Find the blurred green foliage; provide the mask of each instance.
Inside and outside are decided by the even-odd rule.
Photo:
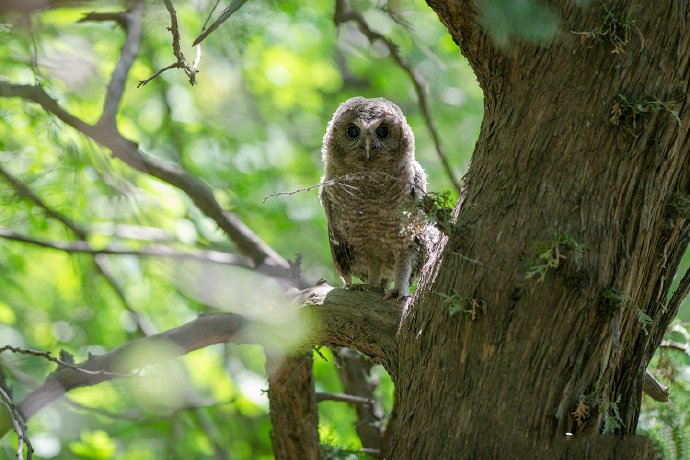
[[[136,84],[174,61],[168,27],[170,18],[161,1],[147,1],[141,51],[131,71],[118,118],[120,131],[152,156],[171,161],[213,186],[217,199],[285,257],[303,254],[302,273],[308,279],[326,278],[339,284],[330,259],[325,222],[315,190],[263,200],[268,196],[318,183],[322,172],[320,149],[325,127],[339,103],[355,95],[387,97],[401,106],[416,135],[417,157],[429,173],[429,189],[440,193],[453,187],[444,172],[423,119],[411,82],[382,46],[371,44],[350,24],[334,29],[332,0],[251,1],[202,43],[203,55],[195,88],[181,71],[170,70],[140,89]],[[66,399],[46,407],[28,423],[30,435],[39,458],[106,459],[214,458],[216,448],[230,452],[233,459],[272,458],[263,349],[247,346],[213,346],[148,369],[136,381],[120,380],[72,391]],[[98,248],[116,242],[136,249],[158,241],[182,250],[200,248],[234,251],[224,235],[175,188],[130,169],[102,148],[43,112],[40,107],[17,99],[0,99],[0,166],[25,183],[50,206],[89,231],[89,242]],[[65,350],[81,361],[90,353],[102,353],[140,336],[132,316],[109,284],[95,270],[92,256],[57,252],[0,239],[0,343],[54,352]],[[76,22],[88,11],[113,11],[113,2],[95,1],[85,7],[63,8],[35,15],[29,20],[0,17],[0,78],[15,83],[41,83],[65,108],[92,124],[101,113],[105,88],[119,56],[125,34],[113,23]],[[389,2],[410,27],[393,20],[386,3],[357,0],[349,4],[364,15],[371,28],[391,38],[425,82],[432,114],[457,178],[465,172],[481,122],[483,100],[472,71],[434,13],[420,0]],[[211,307],[261,316],[277,307],[266,299],[272,284],[243,270],[149,257],[108,256],[108,267],[122,286],[128,302],[156,331],[179,326]],[[676,452],[674,431],[688,429],[690,365],[687,355],[670,350],[664,354],[674,369],[671,404],[644,403],[642,426]],[[0,179],[0,226],[40,239],[69,242],[77,237]],[[320,436],[331,445],[329,456],[342,458],[361,446],[354,430],[355,411],[342,403],[323,402],[319,404]],[[37,357],[0,354],[15,401],[20,400],[55,367]],[[189,44],[199,32],[215,0],[175,1],[186,57],[195,56]],[[317,391],[343,392],[329,352],[323,351],[326,360],[316,357],[314,369]],[[376,365],[373,371],[381,381],[376,393],[390,413],[393,387],[385,371]],[[0,457],[13,457],[16,441],[11,432],[0,441]],[[500,24],[506,17],[492,18],[501,9],[489,1],[486,20]],[[690,311],[685,304],[680,321],[690,321]],[[552,29],[546,28],[534,38],[540,40]]]
[[[140,89],[136,84],[174,61],[168,28],[170,20],[162,2],[147,1],[140,53],[131,70],[118,117],[119,130],[150,155],[176,163],[213,186],[217,198],[286,258],[301,253],[303,276],[313,280],[324,277],[339,285],[330,259],[325,221],[315,190],[284,197],[264,197],[318,183],[322,172],[320,149],[325,127],[339,103],[355,95],[386,97],[401,105],[417,137],[417,156],[429,174],[431,191],[451,189],[423,120],[411,81],[379,45],[372,45],[350,24],[334,29],[332,0],[288,1],[273,2],[251,1],[203,42],[198,85],[191,88],[183,71],[170,70]],[[70,392],[68,400],[47,406],[29,422],[29,433],[40,458],[105,459],[214,458],[214,448],[227,449],[233,459],[272,458],[263,350],[256,346],[214,346],[146,370],[140,379],[110,382]],[[0,167],[25,183],[50,206],[88,231],[90,244],[99,247],[118,242],[137,249],[158,241],[182,249],[202,248],[234,251],[227,238],[176,189],[130,169],[103,149],[33,105],[17,99],[0,99]],[[0,342],[58,353],[64,349],[81,362],[90,353],[106,352],[140,335],[133,320],[112,288],[95,270],[92,256],[62,253],[0,239]],[[9,17],[0,19],[0,78],[15,83],[41,83],[67,110],[94,124],[101,113],[105,90],[124,41],[124,32],[113,23],[77,22],[88,11],[114,11],[112,2],[99,1],[83,7],[48,10],[27,21]],[[404,27],[393,21],[381,2],[353,1],[373,29],[388,36],[400,47],[401,54],[425,78],[431,110],[457,178],[464,174],[481,121],[482,101],[474,76],[440,22],[422,1],[397,2],[397,14],[415,27]],[[128,303],[158,331],[181,325],[209,307],[259,315],[274,307],[265,297],[271,283],[243,270],[168,259],[109,256],[106,263],[123,288]],[[77,237],[0,179],[0,226],[40,239],[69,242]],[[362,447],[354,431],[355,411],[344,403],[321,402],[319,408],[321,438],[337,453]],[[15,400],[19,401],[55,367],[39,358],[6,354],[0,355]],[[176,1],[184,54],[193,60],[192,40],[200,31],[215,1]],[[316,391],[343,392],[329,352],[323,352],[328,360],[315,358]],[[392,382],[378,365],[373,371],[382,381],[376,391],[389,412],[392,404]],[[0,457],[12,457],[17,441],[11,432],[0,441]]]

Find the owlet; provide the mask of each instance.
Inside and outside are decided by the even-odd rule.
[[[346,101],[339,106],[328,126],[323,141],[322,156],[326,172],[321,181],[320,197],[327,219],[331,252],[336,268],[344,283],[351,285],[353,274],[372,287],[386,289],[392,280],[394,287],[385,291],[385,298],[403,298],[409,295],[409,285],[423,263],[425,220],[423,214],[414,203],[426,194],[426,174],[414,156],[414,136],[400,108],[395,104],[383,98],[370,99],[356,97]]]

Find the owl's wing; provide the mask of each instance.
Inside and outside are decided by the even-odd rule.
[[[337,271],[344,283],[347,285],[351,284],[352,279],[351,276],[352,252],[352,248],[340,234],[335,229],[333,223],[333,213],[329,195],[322,190],[320,196],[322,204],[327,218],[329,242],[332,257]]]
[[[414,160],[413,164],[414,172],[413,186],[412,191],[413,198],[417,201],[421,200],[426,193],[427,187],[427,180],[426,173],[418,162]]]

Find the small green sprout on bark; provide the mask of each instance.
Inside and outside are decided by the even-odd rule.
[[[473,321],[477,318],[479,314],[485,312],[486,303],[485,301],[478,299],[466,297],[459,294],[456,290],[452,290],[449,294],[438,292],[435,293],[447,302],[448,308],[448,314],[452,317],[459,313],[463,313],[464,314]]]
[[[636,312],[637,320],[642,326],[645,335],[649,334],[647,327],[653,323],[653,319],[643,310],[637,307]]]
[[[668,218],[673,219],[682,218],[686,218],[690,217],[690,195],[677,193],[673,193],[669,198],[666,208],[666,214]]]
[[[608,42],[613,48],[611,53],[618,54],[624,54],[627,46],[630,42],[633,31],[639,36],[641,44],[641,48],[644,48],[644,38],[638,27],[636,26],[635,21],[630,19],[622,13],[613,11],[609,7],[605,6],[599,25],[590,31],[578,32],[571,32],[580,36],[583,42],[592,40],[595,42]]]
[[[525,279],[531,279],[536,278],[539,283],[543,281],[549,269],[556,269],[560,267],[562,261],[572,256],[576,263],[579,263],[580,258],[586,246],[575,241],[571,235],[559,230],[555,230],[550,241],[539,242],[534,246],[535,258],[529,262],[529,267],[525,275]]]
[[[674,110],[678,103],[677,101],[663,101],[656,98],[647,97],[633,98],[620,93],[616,95],[611,111],[610,123],[616,126],[624,129],[636,136],[638,133],[638,123],[645,117],[653,113],[662,111],[667,112],[671,115],[680,126],[681,122],[678,112]]]
[[[612,313],[618,310],[623,306],[624,300],[624,296],[621,291],[614,287],[611,287],[604,290],[601,295],[599,303],[599,308],[602,313]]]
[[[450,191],[446,191],[441,193],[431,192],[426,193],[421,200],[418,200],[416,204],[422,210],[423,210],[429,221],[434,223],[441,232],[447,235],[451,235],[453,231],[454,226],[452,222],[452,215],[454,204],[451,198]]]
[[[611,401],[607,398],[602,398],[600,409],[604,417],[602,430],[602,434],[614,434],[619,429],[623,427],[623,422],[620,416],[620,413],[618,405],[620,402],[620,394],[615,401]]]

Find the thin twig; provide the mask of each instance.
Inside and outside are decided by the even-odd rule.
[[[355,173],[339,176],[333,179],[327,180],[320,183],[311,185],[287,192],[278,192],[265,196],[262,201],[264,204],[269,198],[284,196],[290,196],[298,193],[312,190],[316,188],[321,188],[335,186],[339,186],[345,191],[351,194],[359,190],[356,186],[349,184],[344,181],[373,178],[382,178],[391,179],[396,181],[414,186],[415,185],[413,181],[406,180],[384,172],[374,171],[366,171],[368,172]],[[434,192],[430,192],[423,195],[427,195]]]
[[[215,4],[214,5],[211,9],[202,27],[202,31],[206,30],[206,28],[211,18],[217,7],[220,2],[220,0],[216,0]]]
[[[214,31],[223,23],[228,19],[245,4],[247,0],[233,0],[231,4],[224,10],[221,13],[216,21],[206,30],[206,25],[209,21],[208,17],[205,23],[201,33],[196,37],[193,43],[194,47],[199,44],[209,35]],[[211,13],[215,10],[215,5]],[[209,14],[209,18],[212,16]]]
[[[139,81],[137,88],[145,85],[157,77],[162,73],[173,68],[180,68],[184,70],[187,75],[192,86],[196,85],[196,76],[198,72],[198,65],[201,58],[201,49],[198,44],[196,48],[196,58],[192,67],[190,67],[184,55],[181,50],[180,42],[181,38],[178,21],[175,8],[170,0],[164,0],[165,6],[170,16],[171,24],[167,29],[171,32],[173,54],[176,58],[176,62],[155,72],[152,76],[144,80]]]
[[[117,245],[112,245],[101,248],[95,248],[85,241],[74,241],[70,242],[41,240],[23,235],[6,228],[0,226],[0,238],[6,239],[70,253],[82,253],[96,255],[132,255],[142,257],[161,257],[185,260],[194,260],[241,267],[246,268],[253,268],[251,261],[243,257],[234,254],[216,251],[201,251],[187,252],[175,250],[163,245],[153,245],[138,249],[133,249]]]
[[[68,368],[74,371],[91,376],[101,376],[113,378],[118,378],[131,377],[132,374],[113,372],[101,370],[88,370],[74,364],[52,356],[49,352],[45,352],[41,351],[5,345],[5,346],[0,347],[0,353],[6,351],[10,351],[14,353],[41,357],[56,364],[61,367]]]
[[[164,72],[171,69],[175,68],[179,68],[181,67],[180,63],[176,62],[166,67],[162,68],[157,71],[151,76],[148,78],[144,80],[140,80],[137,85],[137,88],[144,86]]]
[[[349,394],[339,393],[317,392],[316,395],[317,402],[328,401],[344,402],[353,404],[368,405],[373,404],[373,400],[366,397],[358,396]]]
[[[33,447],[31,443],[27,432],[27,428],[22,416],[13,402],[11,398],[4,388],[0,384],[0,396],[4,402],[4,403],[10,412],[12,419],[12,424],[18,440],[18,446],[16,454],[18,460],[23,460],[23,456],[24,444],[26,444],[27,451],[26,460],[32,459],[33,451]]]
[[[387,37],[379,33],[372,30],[362,15],[358,12],[346,9],[345,0],[336,0],[334,16],[334,22],[336,26],[340,25],[347,22],[354,22],[362,34],[372,43],[379,40],[388,50],[395,63],[409,76],[413,84],[424,120],[433,142],[438,156],[450,181],[459,193],[462,190],[461,185],[456,179],[446,155],[443,150],[437,129],[433,120],[424,88],[424,81],[420,74],[415,71],[412,66],[403,59],[397,46]]]

